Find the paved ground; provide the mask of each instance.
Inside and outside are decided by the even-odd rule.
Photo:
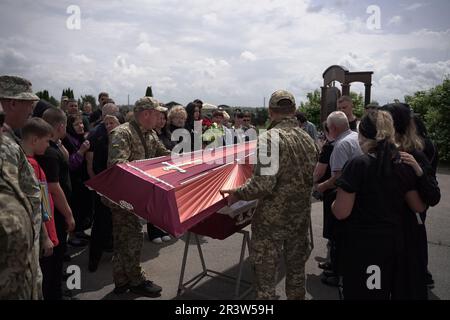
[[[429,210],[427,224],[429,247],[429,268],[433,275],[436,284],[434,289],[430,291],[430,299],[450,299],[450,199],[447,194],[450,189],[450,170],[441,170],[438,179],[442,194],[442,199],[439,205]],[[160,299],[177,299],[177,292],[185,243],[184,237],[159,246],[145,240],[142,256],[142,264],[149,277],[164,288]],[[87,251],[71,249],[73,259],[69,264],[79,265],[82,273],[81,290],[75,291],[77,299],[145,299],[130,293],[118,296],[112,293],[113,288],[111,268],[111,254],[105,254],[96,273],[90,273],[87,269]],[[323,285],[320,280],[321,271],[317,266],[318,262],[323,261],[327,254],[326,243],[322,237],[322,203],[317,202],[312,205],[313,230],[315,247],[306,265],[307,298],[316,300],[333,299],[338,299],[337,289]],[[243,236],[238,233],[225,240],[221,241],[204,237],[200,239],[207,268],[230,275],[236,275]],[[205,294],[220,299],[233,299],[234,285],[221,279],[207,277],[197,284],[192,292],[186,292],[178,298],[185,299],[203,299],[197,294]],[[188,262],[186,269],[185,281],[191,278],[202,270],[200,261],[195,243],[191,241],[189,248]],[[285,299],[283,270],[281,266],[277,291],[281,299]],[[250,276],[247,251],[245,256],[246,260],[244,266],[243,279],[250,280]],[[247,298],[252,299],[252,293]]]

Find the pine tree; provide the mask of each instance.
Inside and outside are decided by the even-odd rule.
[[[92,106],[93,109],[91,110],[96,110],[97,108],[96,102],[96,98],[92,95],[83,95],[85,96],[81,96],[81,102],[79,103],[80,107],[84,105],[85,102],[89,102]]]
[[[70,99],[74,99],[74,94],[72,89],[70,88],[66,88],[68,89],[64,89],[62,93],[62,96],[66,96]]]
[[[57,100],[52,95],[51,97],[47,89],[42,91],[36,93],[36,95],[41,99],[46,101],[50,103],[51,105],[56,106],[59,104]]]
[[[153,97],[152,88],[151,86],[148,86],[146,90],[146,92],[145,96],[152,97]]]

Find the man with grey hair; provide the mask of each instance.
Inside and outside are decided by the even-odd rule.
[[[35,104],[39,99],[33,92],[31,83],[27,80],[16,76],[0,76],[0,102],[4,110],[2,134],[0,138],[0,299],[42,299],[42,274],[39,266],[40,240],[43,239],[42,219],[40,207],[40,188],[33,169],[29,163],[23,150],[20,145],[20,140],[13,131],[22,128],[32,112]]]
[[[350,96],[343,96],[338,99],[337,104],[337,110],[340,111],[344,112],[348,119],[349,127],[352,130],[356,132],[359,122],[355,115],[353,113],[353,102]]]
[[[358,133],[353,131],[350,129],[347,115],[343,112],[339,111],[335,111],[330,114],[327,119],[327,124],[329,131],[329,138],[335,141],[333,151],[330,158],[331,178],[317,185],[317,190],[322,193],[328,190],[335,190],[335,181],[340,177],[343,168],[347,161],[363,154],[358,141]],[[333,236],[331,240],[330,257],[332,270],[328,270],[324,272],[325,278],[321,279],[325,284],[333,286],[339,286],[340,282],[336,255],[338,254],[339,238],[337,234],[338,227],[335,222],[331,227]],[[333,201],[329,201],[328,203],[330,206]]]

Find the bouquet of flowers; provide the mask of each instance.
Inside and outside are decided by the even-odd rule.
[[[217,123],[212,123],[207,130],[206,129],[202,136],[202,139],[204,143],[211,143],[217,141],[219,141],[220,138],[224,136],[224,131],[222,127],[217,125]]]

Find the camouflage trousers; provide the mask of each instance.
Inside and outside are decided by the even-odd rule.
[[[113,261],[113,278],[116,286],[122,286],[128,284],[133,286],[138,285],[143,282],[146,278],[145,274],[140,265],[141,250],[143,245],[143,235],[142,226],[138,217],[127,211],[115,208],[116,209],[111,209],[113,228],[113,241],[114,253],[112,263]]]
[[[12,196],[5,193],[0,195],[0,300],[37,300],[42,299],[42,275],[39,264],[39,241],[33,240],[33,231],[31,221],[27,212],[21,204]]]
[[[286,281],[285,285],[286,291],[286,295],[289,300],[305,300],[305,264],[310,254],[308,238],[300,239],[299,234],[293,234],[283,240],[279,240],[271,239],[267,232],[253,232],[251,240],[250,257],[252,263],[254,274],[254,282],[257,299],[276,299],[277,271],[281,256],[283,254],[286,268]]]

